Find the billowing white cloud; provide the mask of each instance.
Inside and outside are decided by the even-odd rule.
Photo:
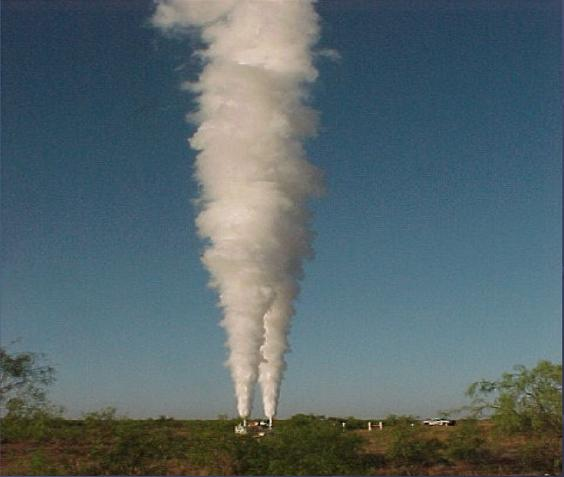
[[[301,277],[303,259],[312,256],[310,222],[307,200],[322,191],[320,172],[306,160],[302,140],[316,132],[317,113],[306,105],[307,85],[318,75],[312,63],[312,48],[319,36],[318,18],[311,1],[275,0],[224,0],[220,1],[162,0],[158,4],[153,20],[154,25],[166,31],[197,27],[207,47],[201,53],[206,63],[198,81],[189,87],[198,97],[198,110],[191,115],[199,127],[189,143],[199,152],[196,162],[196,177],[201,186],[200,208],[197,223],[199,233],[208,243],[202,259],[211,274],[211,285],[218,290],[229,351],[228,365],[234,382],[238,411],[241,416],[250,416],[254,387],[258,379],[262,388],[264,412],[269,418],[276,414],[280,385],[285,367],[284,355],[288,348],[287,336]]]

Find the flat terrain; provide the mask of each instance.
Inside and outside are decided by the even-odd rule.
[[[302,421],[294,419],[276,422],[272,433],[262,438],[234,436],[233,427],[237,421],[134,420],[108,419],[75,421],[67,420],[28,424],[36,427],[12,429],[7,425],[3,437],[0,475],[251,475],[268,474],[307,475],[313,473],[329,475],[336,473],[378,475],[543,475],[557,470],[562,440],[523,435],[504,437],[495,435],[489,422],[480,422],[461,438],[462,423],[451,427],[426,427],[419,423],[400,429],[399,424],[385,426],[368,431],[364,422],[356,421],[354,426],[363,428],[343,430],[338,421],[321,421],[310,417]],[[456,454],[452,449],[461,443],[463,451]]]

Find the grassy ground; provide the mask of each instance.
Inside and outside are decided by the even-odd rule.
[[[560,475],[559,471],[554,469],[558,464],[551,465],[549,461],[561,455],[561,439],[549,438],[536,435],[525,435],[501,436],[495,433],[490,421],[478,422],[477,427],[484,440],[483,448],[487,451],[482,458],[478,458],[470,462],[460,459],[449,459],[449,462],[440,462],[422,469],[421,473],[426,475]],[[394,427],[385,427],[381,430],[360,430],[354,431],[364,439],[364,451],[369,454],[386,455],[390,449],[394,438]],[[435,439],[443,444],[447,448],[451,440],[459,430],[461,426],[424,426],[421,430],[421,437],[430,440]],[[374,475],[393,475],[406,474],[388,464],[385,468],[374,471]]]
[[[368,452],[379,453],[385,453],[388,449],[393,436],[393,426],[385,426],[381,431],[377,428],[371,431],[365,430],[356,430],[355,432],[366,440],[365,450]],[[427,438],[435,438],[445,443],[454,431],[455,433],[459,427],[455,426],[423,426],[423,435]],[[482,432],[486,435],[491,433],[491,423],[487,422],[480,422],[478,425]]]
[[[294,430],[298,440],[303,430],[289,421],[277,421],[272,436],[260,440],[235,436],[233,432],[234,421],[126,420],[88,421],[70,421],[60,420],[27,430],[10,430],[8,426],[3,434],[0,475],[231,475],[245,473],[244,469],[256,469],[257,452],[264,448],[267,438],[274,444],[277,429],[280,435]],[[488,422],[479,422],[478,433],[483,437],[485,452],[479,458],[445,458],[461,425],[450,427],[428,427],[417,424],[413,436],[405,433],[405,448],[413,447],[414,452],[422,451],[417,446],[422,442],[437,442],[437,458],[425,464],[417,465],[417,457],[397,455],[398,432],[395,426],[386,426],[381,430],[346,430],[343,435],[357,437],[365,475],[542,475],[555,470],[545,462],[560,455],[561,439],[546,439],[524,435],[505,437],[496,436]],[[296,459],[315,457],[319,449],[308,452],[307,447]]]

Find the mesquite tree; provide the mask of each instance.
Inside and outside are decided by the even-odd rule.
[[[45,395],[47,386],[53,383],[55,373],[54,368],[44,363],[45,359],[43,355],[29,352],[9,353],[4,347],[0,347],[0,406],[2,414],[16,414],[24,417],[35,410],[49,406]]]
[[[532,430],[562,436],[562,364],[556,364],[546,360],[542,360],[532,369],[528,369],[524,366],[518,365],[514,367],[514,372],[503,373],[501,379],[494,381],[482,380],[474,383],[468,388],[467,393],[473,400],[470,407],[476,415],[490,413],[496,428],[502,432],[509,433]]]

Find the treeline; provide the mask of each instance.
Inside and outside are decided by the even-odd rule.
[[[390,416],[384,420],[384,429],[367,432],[365,420],[299,414],[287,420],[276,421],[273,431],[260,438],[251,435],[241,436],[233,432],[236,420],[185,421],[162,417],[158,419],[134,420],[119,416],[112,408],[86,414],[79,420],[64,420],[62,411],[49,403],[45,396],[46,387],[52,382],[54,370],[42,364],[40,357],[29,353],[11,354],[0,350],[0,401],[3,407],[2,428],[2,473],[6,475],[351,475],[425,475],[560,474],[562,469],[561,449],[562,425],[562,365],[543,361],[531,369],[520,366],[495,381],[480,381],[471,385],[467,393],[471,401],[465,410],[466,414],[454,427],[429,428],[410,416]]]

